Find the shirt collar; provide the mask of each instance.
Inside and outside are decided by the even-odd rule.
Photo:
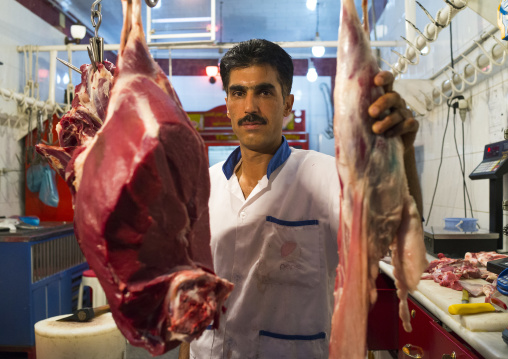
[[[270,175],[280,166],[287,160],[291,153],[291,150],[287,142],[286,138],[282,135],[282,143],[270,161],[267,170],[267,178],[269,179]],[[231,178],[237,165],[241,159],[241,152],[240,147],[237,147],[231,154],[225,162],[222,168],[225,175],[228,180]]]

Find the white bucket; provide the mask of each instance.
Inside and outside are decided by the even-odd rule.
[[[69,315],[64,315],[50,318],[40,321],[35,324],[35,331],[36,353],[37,359],[124,359],[126,348],[126,340],[118,329],[112,317],[111,313],[106,313],[95,318],[89,322],[60,322],[56,320]]]

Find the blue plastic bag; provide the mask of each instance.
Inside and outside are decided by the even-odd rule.
[[[39,193],[39,199],[44,203],[49,206],[53,207],[57,207],[59,202],[59,197],[56,185],[56,181],[55,177],[56,173],[47,163],[43,167],[43,175]]]
[[[44,172],[43,165],[39,164],[35,164],[37,165],[31,165],[27,170],[27,186],[30,191],[34,193],[39,192],[40,190],[42,181],[44,176]]]

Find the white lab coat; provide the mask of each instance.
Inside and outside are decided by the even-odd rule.
[[[206,330],[202,336],[191,344],[191,358],[205,359],[210,358],[244,359],[253,358],[327,358],[336,269],[338,261],[337,248],[337,233],[339,218],[339,183],[334,158],[317,152],[290,148],[285,140],[270,163],[267,175],[262,178],[246,200],[234,172],[241,160],[239,150],[233,153],[225,163],[217,164],[210,169],[211,183],[210,211],[212,256],[216,273],[234,283],[235,287],[225,305],[227,312],[222,315],[219,330]]]

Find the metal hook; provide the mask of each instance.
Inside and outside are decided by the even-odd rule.
[[[475,84],[477,79],[477,72],[475,69],[474,74],[474,80],[470,82],[467,79],[463,74],[456,71],[451,67],[450,66],[446,66],[456,75],[459,76],[464,83],[471,86]],[[463,71],[465,75],[466,71],[467,66],[472,66],[470,65],[466,65],[463,70]]]
[[[57,60],[64,64],[66,66],[79,73],[80,74],[82,74],[81,70],[75,66],[64,60],[57,57]]]
[[[97,0],[92,4],[91,11],[91,21],[93,26],[95,30],[95,37],[98,37],[98,31],[102,21],[102,15],[101,13],[102,5],[99,3],[103,0]],[[96,23],[94,18],[98,18],[98,22]],[[96,11],[95,8],[97,5],[98,9]]]
[[[392,71],[394,76],[397,77],[398,75],[404,73],[398,69],[394,66],[393,66],[387,61],[381,57],[378,57],[379,59],[380,60],[386,64],[386,65],[390,67]]]
[[[403,55],[395,50],[392,49],[391,51],[396,54],[399,58],[409,64],[413,65],[417,65],[419,62],[419,58],[416,59],[418,60],[414,62],[410,60],[404,55]]]
[[[463,80],[462,83],[462,87],[459,89],[456,85],[455,87],[454,79],[456,74],[462,81],[462,76],[456,73],[454,69],[448,66],[449,70],[450,68],[452,72],[452,76],[450,77],[446,71],[442,73],[444,73],[450,83],[451,87],[458,93],[462,93],[465,90],[466,86],[465,82]]]
[[[156,6],[159,0],[145,0],[145,2],[147,5],[148,6],[152,8]]]
[[[450,6],[456,10],[461,10],[465,8],[466,6],[467,8],[467,0],[465,1],[465,5],[461,7],[456,6],[455,4],[448,0],[445,0],[446,3]]]
[[[425,13],[430,20],[433,24],[442,28],[446,27],[445,26],[438,23],[426,9],[422,4],[417,1],[415,1]]]
[[[429,42],[432,42],[436,40],[437,38],[437,32],[435,32],[435,35],[433,39],[428,37],[421,32],[412,22],[406,19],[406,22],[412,26],[419,34],[420,35]]]

